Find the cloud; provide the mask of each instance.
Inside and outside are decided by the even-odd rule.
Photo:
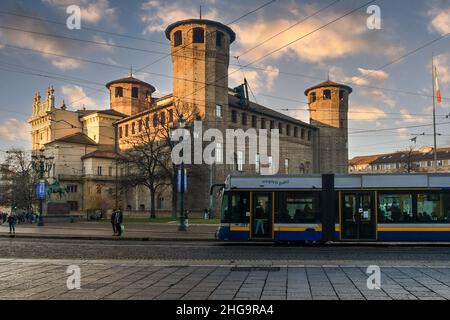
[[[84,105],[86,109],[100,109],[99,104],[91,98],[84,92],[83,88],[76,85],[66,85],[61,87],[61,91],[65,99],[67,104],[74,104],[73,108],[80,109]]]
[[[400,138],[404,139],[412,137],[411,136],[409,130],[406,128],[399,128],[398,130],[397,128],[397,132]]]
[[[442,35],[446,34],[450,32],[450,7],[445,9],[439,8],[434,8],[430,10],[429,9],[428,15],[431,19],[431,21],[429,27],[430,31],[435,31],[441,34]]]
[[[357,105],[352,105],[349,109],[349,120],[354,121],[375,121],[380,119],[387,118],[387,116],[386,112],[381,109],[381,108],[373,106]]]
[[[360,68],[358,68],[358,70],[362,75],[363,76],[370,78],[372,78],[378,80],[386,80],[389,78],[389,74],[387,72],[380,70],[375,70]]]
[[[400,51],[397,45],[391,44],[371,33],[366,26],[367,15],[362,13],[353,15],[336,22],[331,26],[316,32],[312,32],[335,18],[344,12],[323,13],[319,16],[313,17],[277,36],[272,41],[262,42],[279,32],[288,28],[298,21],[319,9],[314,6],[304,6],[300,8],[298,4],[295,8],[285,9],[289,11],[279,19],[258,17],[258,21],[244,22],[234,26],[238,39],[237,43],[242,59],[253,61],[270,53],[271,59],[279,59],[286,56],[308,62],[316,63],[328,60],[347,57],[359,53],[391,55]],[[275,53],[271,53],[274,49],[289,44],[286,48],[280,50]],[[291,43],[303,35],[310,35],[296,42]],[[382,52],[374,48],[383,48]],[[247,53],[245,53],[252,48],[255,48]]]
[[[0,42],[14,46],[40,51],[33,53],[49,61],[55,67],[63,71],[78,69],[84,65],[81,61],[43,53],[41,52],[46,52],[64,56],[85,56],[88,54],[104,54],[109,53],[113,50],[110,46],[94,45],[80,45],[80,42],[48,36],[33,34],[28,32],[24,32],[16,30],[5,30],[0,31]],[[60,35],[60,32],[54,32],[58,29],[53,30],[49,24],[36,23],[29,19],[15,19],[8,17],[4,17],[4,23],[12,28],[52,35],[56,34]],[[112,43],[112,40],[107,40],[95,34],[91,39],[99,42]],[[19,49],[11,49],[16,53],[29,55],[30,51],[23,51]],[[7,45],[2,50],[8,49]]]
[[[244,75],[248,82],[252,90],[255,95],[263,91],[272,91],[275,81],[279,75],[279,68],[269,65],[261,70],[244,70],[244,73],[237,67],[232,66],[229,70],[229,75],[231,86],[236,87],[244,82]]]
[[[27,142],[31,143],[31,128],[28,123],[12,118],[0,124],[0,136],[3,141],[13,142],[18,140]]]
[[[141,8],[143,12],[140,17],[141,20],[145,25],[144,33],[160,32],[165,30],[167,26],[174,22],[198,17],[199,13],[197,7],[193,5],[188,5],[184,2],[173,2],[169,4],[165,1],[151,0],[142,4]],[[220,20],[218,11],[215,9],[209,9],[208,11],[202,12],[203,18],[214,20]]]
[[[82,23],[85,22],[92,24],[98,24],[101,20],[108,21],[108,25],[117,20],[117,14],[116,9],[110,6],[109,0],[42,0],[42,2],[48,5],[56,8],[65,12],[67,7],[71,5],[76,5],[80,6],[81,10],[81,19]]]
[[[435,58],[435,63],[438,69],[439,78],[439,82],[443,84],[449,84],[450,82],[450,54],[442,54],[436,57]]]
[[[423,117],[415,116],[411,115],[407,109],[401,109],[400,111],[402,119],[402,121],[401,122],[397,122],[398,124],[405,123],[429,123],[430,121],[430,119],[422,116]]]

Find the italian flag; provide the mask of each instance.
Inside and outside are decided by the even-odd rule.
[[[434,66],[435,72],[434,71],[435,83],[436,95],[437,101],[438,103],[442,103],[442,98],[440,89],[439,84],[438,77],[438,73],[437,66]]]

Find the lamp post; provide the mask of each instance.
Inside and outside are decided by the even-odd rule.
[[[45,195],[46,187],[44,187],[47,182],[45,178],[45,174],[48,174],[52,170],[54,157],[47,157],[43,154],[43,150],[40,150],[38,155],[33,155],[32,157],[34,170],[38,173],[38,181],[36,185],[37,196],[39,199],[39,217],[38,226],[44,226],[43,213],[43,204],[45,199]]]
[[[178,176],[178,191],[180,195],[180,222],[178,230],[181,231],[186,231],[185,216],[184,201],[184,195],[186,187],[185,184],[185,172],[184,161],[182,161],[180,165],[180,168]],[[178,128],[185,128],[186,124],[184,120],[182,114],[179,119]],[[183,135],[183,139],[185,139],[186,138],[184,134]],[[184,150],[181,152],[183,152],[182,157],[184,156]]]

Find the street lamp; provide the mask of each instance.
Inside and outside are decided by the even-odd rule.
[[[38,191],[41,186],[46,185],[47,182],[45,178],[45,174],[48,174],[52,170],[53,166],[54,157],[46,157],[43,152],[45,150],[40,150],[38,155],[36,154],[32,156],[34,170],[38,173],[38,181],[36,185],[36,190],[38,194]],[[43,203],[45,199],[45,192],[47,188],[43,187],[44,192],[37,195],[39,199],[39,217],[38,226],[44,226],[43,213]]]
[[[185,174],[184,161],[182,161],[180,167],[180,171],[178,177],[178,181],[180,197],[180,218],[179,231],[186,231],[185,217],[184,204],[185,182]],[[182,115],[181,115],[179,119],[178,127],[181,128],[185,128],[186,123],[185,122]],[[183,134],[183,139],[185,139],[184,135]]]

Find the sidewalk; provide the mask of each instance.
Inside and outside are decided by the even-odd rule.
[[[16,226],[16,238],[35,238],[58,239],[102,240],[123,240],[146,241],[187,241],[214,241],[217,225],[190,225],[186,231],[178,231],[178,225],[171,223],[153,223],[131,224],[125,225],[125,231],[121,237],[113,236],[112,228],[110,223],[100,222],[78,222],[76,223],[55,223],[47,224],[43,227],[39,227],[34,224],[20,224]],[[8,224],[0,225],[0,237],[10,237]]]

